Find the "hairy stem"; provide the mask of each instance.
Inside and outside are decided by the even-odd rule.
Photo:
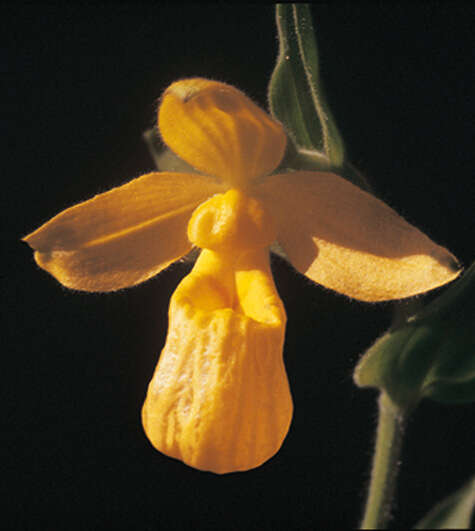
[[[372,465],[370,485],[363,519],[361,525],[361,529],[384,529],[390,518],[400,460],[399,461],[404,428],[404,414],[390,399],[386,393],[382,392],[379,399],[379,413],[375,448]]]

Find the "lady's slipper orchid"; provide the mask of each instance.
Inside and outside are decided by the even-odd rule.
[[[159,110],[158,125],[163,141],[198,173],[154,172],[67,209],[23,239],[35,250],[35,261],[67,287],[87,291],[112,291],[142,283],[190,251],[193,244],[203,250],[190,274],[181,281],[170,301],[168,336],[143,406],[143,426],[155,448],[196,468],[221,473],[251,469],[266,461],[278,451],[287,433],[292,418],[292,402],[282,357],[286,316],[271,275],[269,263],[269,245],[277,240],[294,266],[312,280],[338,292],[368,302],[408,297],[447,283],[460,274],[457,259],[395,213],[390,207],[337,175],[325,172],[296,171],[271,175],[283,158],[287,140],[283,127],[238,90],[222,83],[199,78],[174,82],[164,93]]]

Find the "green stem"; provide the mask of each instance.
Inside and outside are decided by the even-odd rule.
[[[367,501],[361,529],[384,529],[390,518],[394,495],[404,428],[404,414],[390,399],[386,393],[382,392],[379,399],[379,413],[375,449],[372,466],[371,477]]]

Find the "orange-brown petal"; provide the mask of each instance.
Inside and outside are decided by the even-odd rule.
[[[460,267],[454,256],[446,249],[436,244],[419,230],[407,222],[386,204],[333,173],[296,171],[288,174],[271,176],[258,188],[257,193],[274,215],[278,225],[278,240],[294,267],[314,281],[338,292],[360,300],[377,301],[405,298],[438,287],[456,278],[460,272]]]
[[[35,250],[35,261],[66,287],[88,291],[112,291],[137,284],[148,279],[188,252],[192,248],[186,234],[187,223],[193,211],[201,202],[222,189],[214,180],[199,175],[172,173],[151,173],[67,209],[23,239]]]

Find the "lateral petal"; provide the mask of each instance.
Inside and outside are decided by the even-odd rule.
[[[186,234],[187,223],[195,207],[215,193],[224,189],[210,178],[199,175],[168,173],[150,173],[65,210],[23,239],[35,250],[35,259],[38,265],[50,273],[65,286],[74,289],[89,291],[112,291],[137,284],[148,279],[188,252],[192,248]]]
[[[216,176],[231,186],[243,187],[253,179],[269,173],[277,167],[284,154],[286,143],[286,137],[282,125],[273,119],[240,91],[230,85],[200,78],[182,80],[174,83],[165,91],[159,110],[159,129],[165,143],[178,155],[196,169],[206,174]]]
[[[378,301],[404,298],[438,287],[456,278],[460,272],[460,267],[455,257],[446,249],[436,244],[420,231],[407,222],[386,204],[335,174],[330,173],[297,171],[289,174],[271,176],[257,188],[256,195],[262,199],[276,218],[278,226],[278,240],[295,268],[314,281],[338,292],[363,301]]]
[[[206,249],[202,252],[192,272],[180,283],[171,300],[169,314],[169,330],[166,343],[148,390],[142,413],[144,430],[154,447],[167,455],[181,460],[192,467],[221,474],[255,468],[270,458],[279,450],[290,426],[293,406],[282,357],[286,318],[284,309],[275,288],[268,265],[268,252],[262,249],[257,252],[246,253],[240,263],[230,264],[222,261],[220,254]]]

